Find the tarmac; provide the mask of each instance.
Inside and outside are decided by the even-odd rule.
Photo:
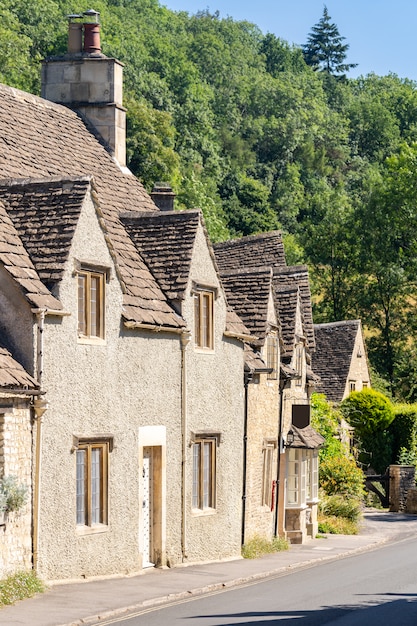
[[[0,626],[92,626],[116,618],[122,618],[152,607],[256,582],[264,579],[282,576],[302,568],[308,568],[327,561],[333,561],[376,549],[387,543],[397,542],[417,536],[417,515],[411,515],[374,510],[366,510],[359,535],[327,535],[322,538],[311,539],[302,545],[291,545],[288,550],[251,560],[240,559],[183,566],[167,569],[146,569],[140,575],[53,584],[44,593],[0,610]]]

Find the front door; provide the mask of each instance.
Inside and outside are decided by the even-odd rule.
[[[155,566],[152,560],[152,538],[153,516],[153,456],[151,447],[143,447],[143,454],[142,485],[142,499],[143,543],[143,559],[142,564],[143,568]]]

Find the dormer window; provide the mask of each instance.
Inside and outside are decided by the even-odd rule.
[[[304,347],[301,343],[296,346],[295,363],[295,368],[297,373],[297,377],[295,381],[296,386],[302,386],[303,370]]]
[[[85,338],[90,339],[104,339],[105,324],[104,321],[105,299],[105,285],[106,275],[104,271],[89,270],[83,268],[77,271],[78,285],[78,334],[81,339]]]
[[[214,291],[202,288],[202,289],[196,288],[193,295],[194,299],[194,315],[195,337],[195,347],[205,350],[214,350]]]

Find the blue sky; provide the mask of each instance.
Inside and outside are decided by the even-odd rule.
[[[403,78],[408,78],[417,81],[417,0],[226,0],[160,0],[160,3],[175,11],[183,10],[192,13],[209,8],[212,13],[219,9],[221,17],[229,16],[236,20],[247,20],[256,24],[264,33],[271,32],[290,43],[299,44],[305,43],[312,26],[318,22],[322,15],[325,3],[332,19],[350,46],[347,61],[353,63],[358,63],[358,67],[350,72],[350,77],[367,74],[373,72],[380,75],[385,75],[392,72]]]

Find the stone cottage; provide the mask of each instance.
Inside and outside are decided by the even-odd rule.
[[[44,62],[42,93],[55,103],[0,85],[0,199],[5,213],[0,225],[0,241],[7,240],[0,259],[0,324],[4,347],[29,378],[25,397],[19,393],[19,379],[13,392],[25,406],[27,461],[25,472],[31,472],[33,524],[31,529],[34,567],[44,579],[66,579],[134,572],[150,566],[235,557],[241,553],[241,489],[230,489],[231,485],[241,485],[243,469],[243,399],[244,343],[250,333],[228,306],[200,212],[159,216],[157,206],[124,164],[124,114],[121,91],[122,65],[101,55],[96,35],[92,43],[87,36],[83,52],[76,41],[66,56]],[[147,245],[150,240],[159,241],[161,231],[174,233],[156,252]],[[172,261],[169,271],[157,264]],[[7,457],[4,439],[0,459]],[[36,393],[44,400],[37,409]],[[8,470],[3,460],[0,475]]]

